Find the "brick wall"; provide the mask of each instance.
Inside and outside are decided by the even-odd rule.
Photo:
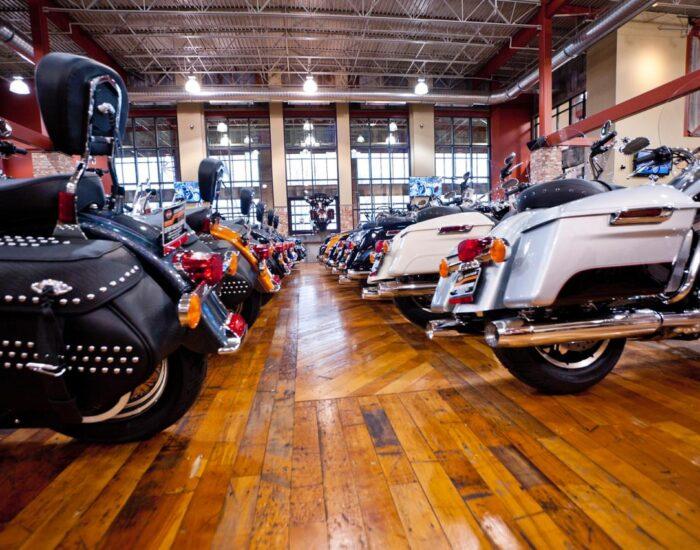
[[[530,179],[531,183],[539,183],[553,180],[561,176],[562,172],[562,151],[560,147],[546,147],[532,152],[530,160]]]
[[[341,205],[340,208],[340,227],[339,225],[341,231],[350,230],[354,226],[353,217],[353,209],[352,205]]]
[[[34,177],[39,177],[60,174],[64,174],[73,172],[75,164],[71,157],[61,153],[51,152],[35,152],[31,154],[32,158]]]

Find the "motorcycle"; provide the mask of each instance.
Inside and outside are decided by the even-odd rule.
[[[377,244],[375,260],[367,279],[368,286],[361,292],[364,299],[391,299],[407,320],[423,328],[427,322],[444,317],[445,313],[433,313],[430,308],[431,300],[439,278],[438,266],[441,260],[466,236],[482,237],[488,235],[494,224],[494,220],[485,214],[472,209],[469,203],[459,206],[466,191],[468,174],[465,174],[460,196],[450,201],[451,205],[443,206],[438,210],[429,208],[419,213],[429,218],[407,226],[392,238]]]
[[[229,257],[182,249],[187,238],[168,239],[178,227],[182,212],[174,207],[164,229],[155,238],[152,226],[108,236],[93,235],[90,222],[78,216],[103,209],[116,214],[122,193],[106,199],[101,178],[87,169],[93,155],[107,155],[115,192],[119,187],[111,159],[125,129],[129,101],[123,81],[114,70],[79,55],[52,53],[45,56],[36,68],[36,88],[44,123],[57,152],[82,157],[73,174],[4,181],[0,194],[0,268],[3,300],[0,304],[0,362],[0,427],[9,428],[32,426],[48,427],[82,440],[113,443],[145,439],[177,421],[195,402],[206,374],[208,353],[234,353],[240,346],[244,329],[239,316],[231,316],[212,289],[228,267]]]
[[[457,248],[455,258],[448,258],[448,271],[438,286],[432,304],[433,311],[453,312],[454,320],[431,322],[426,330],[429,337],[452,333],[481,334],[504,366],[518,379],[546,393],[572,393],[582,391],[603,379],[620,359],[627,339],[697,339],[700,335],[700,305],[697,276],[700,265],[698,213],[700,198],[700,160],[687,150],[662,147],[647,151],[648,139],[623,140],[620,152],[635,155],[640,167],[667,163],[686,164],[686,168],[667,185],[652,184],[627,189],[587,180],[557,180],[529,187],[518,197],[518,212],[499,223],[487,238],[464,240]],[[590,161],[595,179],[601,174],[595,158],[610,149],[616,136],[607,123],[599,140],[591,148]]]
[[[335,217],[335,210],[328,207],[333,203],[333,198],[324,193],[315,193],[315,194],[305,197],[305,200],[310,207],[310,215],[313,226],[317,232],[322,232],[326,231],[329,224]]]
[[[15,155],[25,155],[29,152],[22,148],[17,147],[11,142],[6,140],[12,136],[12,126],[5,120],[0,117],[0,158],[8,158]],[[0,167],[0,180],[4,180],[8,179],[4,172]]]

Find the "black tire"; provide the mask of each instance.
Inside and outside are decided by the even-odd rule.
[[[167,377],[163,391],[158,400],[138,415],[120,419],[111,419],[97,423],[54,426],[55,430],[85,442],[102,443],[123,443],[147,439],[167,428],[181,418],[190,408],[196,400],[201,390],[207,369],[207,357],[181,347],[167,358]]]
[[[260,313],[261,308],[263,304],[263,295],[256,290],[253,290],[243,303],[240,313],[244,318],[249,327],[253,326]]]
[[[537,348],[495,348],[494,352],[499,361],[519,380],[544,393],[551,394],[569,394],[581,392],[598,383],[612,370],[619,360],[625,345],[625,339],[617,339],[579,344],[593,346],[584,351],[572,351],[562,354],[554,351],[553,346]],[[566,362],[560,360],[572,353],[570,368],[554,365],[557,361],[562,364]],[[575,368],[575,360],[583,366]]]
[[[418,296],[397,297],[393,299],[395,305],[407,320],[421,328],[425,328],[429,321],[443,319],[449,315],[429,311],[429,302],[426,304],[423,300],[431,300],[433,295],[428,295],[424,297]]]

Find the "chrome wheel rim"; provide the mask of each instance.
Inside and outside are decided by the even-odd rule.
[[[605,352],[610,343],[610,340],[602,340],[600,341],[593,341],[573,342],[562,344],[556,344],[548,346],[535,347],[535,350],[550,364],[557,367],[569,370],[575,370],[585,368],[596,362]]]
[[[168,362],[166,357],[159,365],[149,379],[132,391],[128,401],[124,407],[118,414],[113,417],[114,420],[120,420],[134,417],[144,412],[152,407],[161,397],[166,385],[168,376]]]

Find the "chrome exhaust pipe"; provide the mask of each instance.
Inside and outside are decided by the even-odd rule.
[[[368,286],[363,288],[362,287],[361,296],[363,300],[374,301],[378,301],[387,300],[388,298],[379,295],[378,290],[376,286]]]
[[[347,275],[341,274],[339,277],[338,281],[339,285],[356,285],[358,281],[355,281],[348,277]]]
[[[432,340],[438,337],[451,337],[464,336],[466,335],[457,329],[463,324],[454,319],[446,319],[444,320],[434,320],[428,322],[425,332],[427,337]]]
[[[437,283],[425,282],[402,283],[397,281],[378,282],[378,289],[379,295],[388,298],[407,296],[419,296],[432,295],[437,287]]]
[[[485,341],[491,348],[513,348],[541,346],[574,342],[624,338],[638,338],[658,335],[664,337],[680,334],[700,332],[700,310],[665,314],[651,310],[639,310],[639,311],[619,313],[596,319],[558,323],[529,323],[520,318],[511,318],[494,321],[487,325],[485,331]]]
[[[353,280],[366,280],[370,273],[370,271],[362,271],[349,269],[347,273],[348,278],[352,279]]]

